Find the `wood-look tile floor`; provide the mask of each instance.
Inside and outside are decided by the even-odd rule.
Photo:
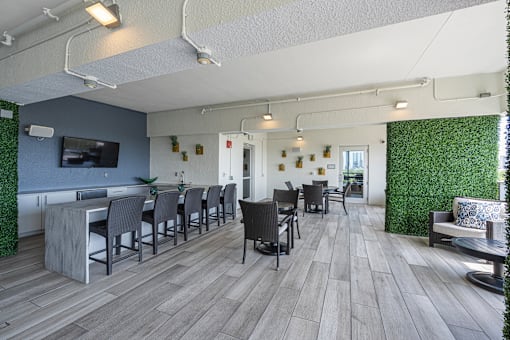
[[[0,338],[32,339],[36,338],[61,339],[238,339],[502,339],[504,301],[503,297],[475,287],[465,279],[465,272],[472,270],[491,270],[491,266],[477,259],[459,254],[453,249],[429,248],[424,238],[388,234],[384,232],[384,208],[352,204],[348,206],[349,216],[344,215],[339,206],[332,204],[332,212],[321,219],[320,215],[300,215],[301,240],[297,240],[290,256],[281,256],[281,270],[275,271],[275,258],[255,252],[250,241],[246,264],[241,264],[243,231],[239,219],[173,249],[173,241],[161,246],[159,256],[151,256],[150,246],[146,247],[144,262],[140,264],[133,258],[114,265],[113,274],[107,278],[103,264],[92,264],[92,284],[85,285],[43,269],[44,239],[40,236],[20,239],[19,255],[0,259]]]

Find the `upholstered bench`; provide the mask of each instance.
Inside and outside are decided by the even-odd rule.
[[[495,239],[504,239],[505,231],[506,207],[505,202],[462,197],[455,197],[452,206],[452,211],[430,211],[429,216],[429,246],[433,247],[435,243],[445,245],[452,246],[451,239],[455,237],[469,237]]]

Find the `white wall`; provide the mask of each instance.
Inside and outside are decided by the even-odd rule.
[[[358,95],[350,95],[324,99],[291,101],[291,102],[271,105],[274,121],[265,121],[257,118],[267,111],[267,105],[262,100],[260,106],[227,109],[201,114],[202,107],[152,113],[147,114],[147,136],[166,136],[174,134],[221,133],[241,130],[241,120],[245,118],[244,131],[255,133],[262,133],[288,131],[296,131],[296,121],[299,117],[299,127],[308,130],[353,127],[353,126],[382,124],[395,121],[457,117],[497,114],[506,111],[506,95],[493,96],[505,93],[504,73],[499,73],[484,74],[438,79],[435,83],[436,92],[432,82],[424,87],[379,92],[378,96],[374,93]],[[397,100],[405,100],[410,103],[406,110],[395,110],[394,105]],[[489,92],[494,95],[488,98],[479,98],[480,92]]]
[[[340,155],[339,146],[353,146],[368,145],[369,150],[368,189],[368,203],[375,205],[385,205],[385,199],[384,191],[386,184],[386,125],[372,125],[341,129],[306,131],[299,134],[304,137],[304,141],[296,141],[297,133],[271,133],[268,140],[267,179],[268,196],[271,197],[273,188],[287,189],[284,182],[290,180],[294,185],[311,184],[312,180],[327,180],[333,185],[338,185]],[[327,168],[327,164],[335,164],[335,170],[326,169],[326,176],[319,176],[317,171],[319,167]],[[323,158],[323,149],[326,144],[332,145],[331,158]],[[303,168],[299,169],[294,166],[298,155],[304,156],[303,163]],[[278,171],[278,166],[281,163],[285,164],[285,172]],[[301,147],[301,152],[292,152],[292,147]],[[313,152],[317,157],[314,162],[310,161],[310,156]],[[281,158],[282,150],[286,150],[287,158]]]
[[[175,172],[185,171],[185,182],[189,184],[190,180],[194,184],[216,184],[218,181],[218,172],[219,138],[218,134],[212,134],[208,135],[178,136],[178,140],[180,144],[180,151],[187,151],[188,157],[188,162],[183,162],[181,153],[172,153],[170,136],[151,138],[150,147],[150,176],[154,177],[158,176],[158,182],[163,183],[177,183],[181,177],[175,176]],[[202,144],[204,147],[204,155],[195,155],[195,144]]]
[[[242,197],[242,149],[245,142],[255,145],[256,168],[255,179],[257,184],[254,199],[271,198],[273,188],[283,187],[284,180],[290,180],[295,184],[302,184],[301,174],[310,182],[314,176],[305,175],[320,166],[325,167],[329,163],[336,163],[336,171],[327,170],[326,177],[335,184],[338,180],[338,147],[342,145],[369,145],[369,185],[368,204],[384,204],[386,144],[381,144],[380,140],[386,140],[386,123],[395,121],[470,116],[496,114],[505,111],[506,97],[478,98],[479,92],[504,93],[504,73],[493,73],[441,79],[437,81],[435,91],[432,83],[425,87],[392,91],[385,91],[378,94],[352,95],[319,100],[303,101],[272,105],[274,121],[263,121],[260,117],[267,109],[267,105],[221,110],[201,115],[201,107],[147,114],[147,134],[151,139],[151,176],[160,176],[161,181],[177,182],[178,178],[172,175],[175,171],[186,170],[186,180],[202,184],[227,184],[230,171],[230,152],[232,152],[232,175],[238,187],[238,197]],[[304,129],[303,154],[307,157],[311,152],[316,153],[317,159],[313,166],[305,159],[305,168],[298,170],[292,165],[296,155],[289,152],[286,162],[286,173],[278,172],[277,166],[281,161],[281,149],[297,145],[296,120],[300,116],[299,127]],[[180,162],[180,155],[170,153],[169,135],[178,135],[183,147],[193,151],[195,143],[203,143],[205,147],[205,156],[196,156],[191,151],[189,163]],[[334,144],[333,158],[325,162],[321,155],[324,144]],[[407,100],[410,106],[404,110],[395,110],[391,104],[397,100]],[[229,131],[233,142],[232,150],[227,150],[225,144]],[[240,134],[242,119],[246,119],[243,131],[253,133],[251,138]]]

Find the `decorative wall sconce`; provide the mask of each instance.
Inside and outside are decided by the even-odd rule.
[[[279,163],[278,170],[281,171],[285,171],[285,164],[281,163],[280,165]]]
[[[186,162],[187,160],[188,162],[188,158],[187,151],[183,151],[181,152],[182,158],[182,160]]]

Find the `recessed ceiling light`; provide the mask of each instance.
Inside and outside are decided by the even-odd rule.
[[[298,136],[297,139],[299,141],[303,141],[303,136]]]

